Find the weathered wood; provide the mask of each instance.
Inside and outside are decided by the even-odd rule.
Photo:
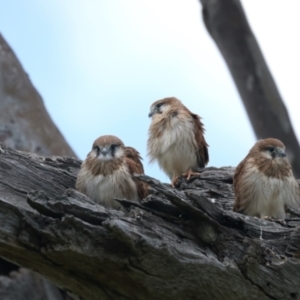
[[[0,142],[7,146],[15,149],[37,153],[41,155],[63,155],[76,156],[76,155],[66,141],[50,117],[44,105],[43,100],[30,81],[28,74],[26,74],[17,58],[12,50],[6,42],[0,33]]]
[[[4,148],[0,155],[0,256],[8,260],[40,273],[52,282],[80,299],[262,299],[297,299],[300,294],[299,280],[300,276],[299,248],[300,244],[299,218],[287,219],[286,225],[244,216],[224,209],[232,206],[232,168],[209,168],[203,171],[200,177],[192,178],[190,182],[180,178],[176,191],[152,178],[145,176],[139,177],[152,186],[151,194],[139,204],[120,199],[125,208],[119,211],[108,209],[94,203],[87,197],[73,190],[80,163],[77,159],[59,157],[45,158]]]
[[[29,78],[18,59],[0,33],[0,143],[6,146],[20,150],[34,152],[40,155],[64,155],[75,156],[75,154],[55,125],[47,112],[41,97],[32,84]],[[57,295],[61,294],[56,287],[48,283],[42,278],[38,279],[32,272],[28,272],[22,271],[19,276],[9,277],[11,270],[17,271],[18,267],[0,258],[0,266],[5,266],[5,270],[0,269],[1,274],[0,283],[0,299],[10,300],[23,299],[50,299],[46,295],[50,294]],[[58,295],[57,300],[62,299]]]
[[[0,299],[5,300],[10,300],[8,299],[17,300],[61,300],[65,299],[57,288],[52,284],[37,274],[33,272],[26,269],[20,268],[20,271],[12,271],[9,276],[1,276],[1,280]]]
[[[261,51],[258,43],[249,25],[241,4],[239,0],[200,0],[203,18],[206,28],[218,47],[229,69],[245,107],[257,139],[273,137],[282,140],[286,146],[289,158],[293,167],[294,172],[299,179],[300,175],[300,161],[299,144],[294,131],[286,108]]]
[[[42,155],[61,155],[76,156],[76,155],[66,141],[50,117],[44,105],[42,98],[32,84],[27,73],[26,74],[21,64],[16,56],[1,34],[0,35],[0,143],[15,149],[32,152]]]

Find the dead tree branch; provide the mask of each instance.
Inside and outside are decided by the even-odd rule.
[[[203,18],[206,28],[218,47],[226,62],[243,102],[255,133],[257,139],[272,137],[280,139],[286,146],[289,158],[292,164],[294,172],[298,179],[300,176],[300,160],[299,145],[291,123],[289,118],[288,113],[271,74],[255,37],[249,25],[242,7],[239,0],[200,0],[203,8]]]
[[[190,182],[180,181],[179,190],[174,190],[154,179],[144,176],[140,177],[152,186],[152,193],[140,204],[131,207],[129,200],[118,200],[125,205],[123,211],[110,210],[95,204],[88,198],[73,189],[80,162],[75,159],[59,157],[51,157],[45,158],[12,150],[4,149],[0,155],[0,255],[8,260],[38,272],[79,299],[182,299],[297,299],[300,295],[300,263],[298,258],[300,246],[299,218],[289,219],[286,226],[272,222],[244,216],[224,209],[232,207],[232,168],[209,168]]]

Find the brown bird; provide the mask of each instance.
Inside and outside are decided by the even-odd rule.
[[[235,193],[234,211],[247,215],[262,218],[266,218],[270,217],[278,219],[284,219],[286,214],[285,209],[289,206],[294,208],[299,207],[300,197],[298,184],[293,174],[291,166],[286,156],[284,144],[279,139],[267,138],[259,141],[254,145],[245,158],[237,167],[235,172],[233,181]]]
[[[204,127],[199,116],[193,113],[187,108],[177,98],[172,97],[159,100],[153,103],[150,108],[149,117],[153,118],[149,129],[148,148],[148,154],[150,157],[150,162],[157,160],[159,165],[172,181],[173,188],[177,180],[180,175],[186,176],[188,180],[192,175],[199,175],[199,173],[194,173],[192,169],[205,167],[209,160],[208,149],[208,145],[204,137]]]
[[[110,135],[102,136],[95,140],[91,150],[83,162],[76,181],[76,189],[85,194],[94,201],[107,207],[116,208],[122,207],[114,198],[126,199],[134,201],[138,201],[146,197],[148,192],[147,185],[133,176],[134,173],[140,174],[144,174],[144,171],[140,155],[133,147],[125,147],[122,141],[117,137]]]

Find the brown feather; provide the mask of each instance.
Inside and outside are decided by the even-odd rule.
[[[193,118],[195,122],[195,138],[197,143],[198,149],[198,167],[203,168],[206,166],[209,161],[208,146],[208,145],[203,135],[205,131],[203,123],[201,122],[201,118],[196,114],[191,113],[188,109],[187,109]]]
[[[135,173],[140,174],[144,174],[144,170],[142,162],[142,159],[139,152],[135,149],[132,147],[127,146],[126,148],[125,146],[125,153],[126,157],[135,162],[136,166],[136,170]]]
[[[142,159],[139,152],[134,149],[135,148],[129,147],[125,147],[126,162],[129,170],[129,172],[132,176],[132,178],[135,182],[140,199],[144,199],[148,194],[148,185],[144,182],[133,176],[134,174],[138,174],[140,175],[144,174],[144,170],[143,165],[141,161]]]
[[[89,156],[88,156],[85,163],[87,168],[89,169],[94,176],[101,174],[104,176],[107,176],[113,174],[115,170],[119,169],[120,165],[123,164],[123,158],[115,159],[111,161],[103,161],[105,162],[97,161],[96,163],[95,159]]]
[[[181,103],[181,101],[174,97],[170,97],[155,101],[152,105],[150,109],[152,117],[152,121],[149,129],[148,148],[148,154],[150,157],[150,162],[157,160],[160,166],[167,174],[171,179],[175,176],[179,176],[191,169],[200,168],[205,167],[209,160],[208,149],[208,145],[204,137],[204,127],[200,117],[192,112]],[[157,111],[156,107],[162,107],[161,112]]]
[[[123,162],[123,158],[115,158],[112,160],[107,161],[103,161],[99,160],[91,155],[95,146],[102,145],[107,145],[114,144],[118,145],[122,148],[124,149],[125,147],[123,143],[120,139],[115,136],[110,135],[106,135],[98,138],[94,141],[93,145],[92,150],[88,155],[84,163],[85,163],[86,167],[90,170],[92,174],[96,176],[97,175],[102,174],[103,176],[107,176],[113,174],[114,171],[118,169]]]
[[[235,193],[235,200],[233,208],[233,211],[239,212],[240,211],[241,213],[241,204],[240,206],[241,200],[241,190],[242,180],[240,180],[242,176],[241,176],[244,171],[244,169],[246,162],[247,158],[245,158],[237,167],[234,174],[233,181],[233,185]]]
[[[95,201],[109,207],[118,208],[122,206],[113,198],[125,198],[129,200],[136,201],[146,196],[148,192],[148,186],[133,176],[134,173],[140,174],[144,173],[142,162],[138,151],[131,147],[125,147],[122,141],[118,138],[114,136],[102,136],[93,143],[92,149],[83,163],[77,177],[76,186],[77,190],[85,194]]]
[[[269,138],[257,142],[251,149],[247,155],[236,168],[233,180],[233,185],[235,193],[235,200],[233,210],[242,213],[263,218],[266,212],[269,212],[271,217],[285,217],[285,206],[299,207],[300,195],[298,185],[293,175],[291,166],[287,158],[283,156],[273,155],[268,149],[272,147],[283,152],[285,147],[283,143],[276,139]]]

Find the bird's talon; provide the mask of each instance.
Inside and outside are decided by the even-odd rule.
[[[188,172],[182,174],[182,177],[187,177],[187,181],[189,181],[189,179],[193,176],[199,176],[202,174],[200,173],[191,171],[193,170],[188,170]]]
[[[180,177],[177,176],[173,177],[171,184],[172,187],[175,188],[177,182],[179,178]]]

